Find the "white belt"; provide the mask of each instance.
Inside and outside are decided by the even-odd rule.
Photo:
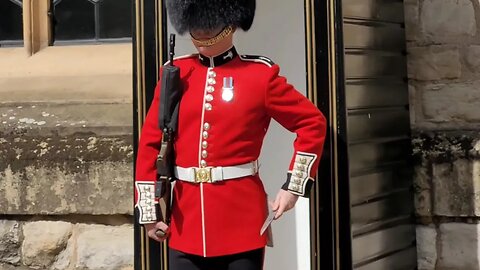
[[[175,169],[175,175],[177,179],[184,181],[195,183],[210,183],[243,177],[256,175],[258,172],[258,161],[254,161],[247,163],[243,164],[234,166],[220,167],[207,167],[203,168],[191,167],[187,168],[176,166]]]

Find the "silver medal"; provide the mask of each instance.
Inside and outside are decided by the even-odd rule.
[[[230,102],[233,98],[234,94],[233,77],[224,77],[223,80],[222,95],[222,99],[227,102]]]

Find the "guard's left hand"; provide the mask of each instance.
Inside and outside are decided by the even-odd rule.
[[[297,201],[299,196],[282,189],[280,189],[272,206],[272,210],[276,212],[275,216],[275,220],[279,218],[283,215],[284,212],[288,211],[294,207]]]

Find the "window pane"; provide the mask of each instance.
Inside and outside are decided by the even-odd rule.
[[[100,38],[116,38],[131,37],[132,4],[131,0],[104,0],[99,3],[100,7]]]
[[[89,0],[62,0],[55,5],[55,15],[57,22],[55,29],[55,40],[67,40],[90,39],[95,39],[95,17],[94,6]]]
[[[16,4],[9,0],[0,0],[0,41],[11,40],[23,40],[23,28],[22,11],[22,7]],[[17,3],[20,1],[16,1]]]

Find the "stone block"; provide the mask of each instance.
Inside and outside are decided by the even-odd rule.
[[[74,262],[75,258],[76,240],[76,233],[77,229],[75,225],[73,229],[72,235],[68,241],[67,244],[66,248],[59,253],[56,257],[55,260],[51,266],[51,270],[68,270],[73,269]]]
[[[414,177],[415,197],[414,195],[415,203],[415,215],[422,217],[432,217],[431,190],[431,177],[428,172],[428,164],[423,164],[415,167]]]
[[[133,244],[133,228],[131,225],[115,226],[90,225],[80,225],[77,241],[76,268],[81,269],[95,270],[99,269],[106,270],[115,270],[127,268],[133,266],[134,251]]]
[[[465,56],[465,60],[468,66],[472,72],[476,73],[480,72],[479,67],[480,69],[480,45],[472,45],[467,48]]]
[[[437,259],[437,232],[435,227],[425,226],[417,226],[416,231],[417,246],[417,250],[418,270],[435,270],[435,267]]]
[[[20,249],[21,245],[20,238],[20,224],[16,221],[4,220],[0,220],[0,263],[6,263],[15,265],[20,263],[21,257]]]
[[[9,167],[0,176],[1,181],[0,190],[0,213],[17,214],[50,214],[54,215],[75,213],[76,214],[110,215],[123,214],[133,214],[133,172],[132,163],[122,162],[107,162],[84,162],[70,164],[66,163],[50,166],[28,166],[14,173]],[[80,171],[75,171],[76,166],[80,167]]]
[[[462,217],[480,216],[480,161],[476,161],[462,159],[449,163],[433,164],[433,183],[434,205],[434,214],[439,216]]]
[[[467,270],[476,270],[480,269],[480,264],[479,260],[480,256],[479,246],[478,244],[480,240],[479,237],[480,225],[478,224],[450,223],[440,224],[439,234],[440,234],[439,242],[440,240],[439,256],[436,270],[437,269],[442,270],[458,269]]]
[[[56,257],[66,246],[72,232],[73,224],[65,222],[43,221],[38,221],[36,222],[29,222],[23,225],[23,233],[24,239],[22,247],[22,258],[24,264],[32,267],[47,268],[53,263]]]
[[[427,47],[408,47],[408,76],[412,79],[424,81],[459,78],[461,75],[461,56],[457,48],[450,46],[431,46]]]
[[[448,127],[457,129],[461,127],[465,128],[469,127],[474,128],[479,126],[480,120],[480,90],[480,81],[473,82],[438,84],[429,84],[425,85],[418,91],[421,95],[422,108],[424,120],[436,123],[444,124]]]
[[[406,40],[409,41],[413,41],[417,40],[417,36],[419,31],[419,5],[418,0],[413,0],[415,1],[404,1],[405,26],[405,30]]]
[[[453,43],[462,44],[468,39],[476,35],[477,30],[475,16],[475,10],[471,0],[424,0],[421,9],[421,24],[422,40],[429,43]]]

